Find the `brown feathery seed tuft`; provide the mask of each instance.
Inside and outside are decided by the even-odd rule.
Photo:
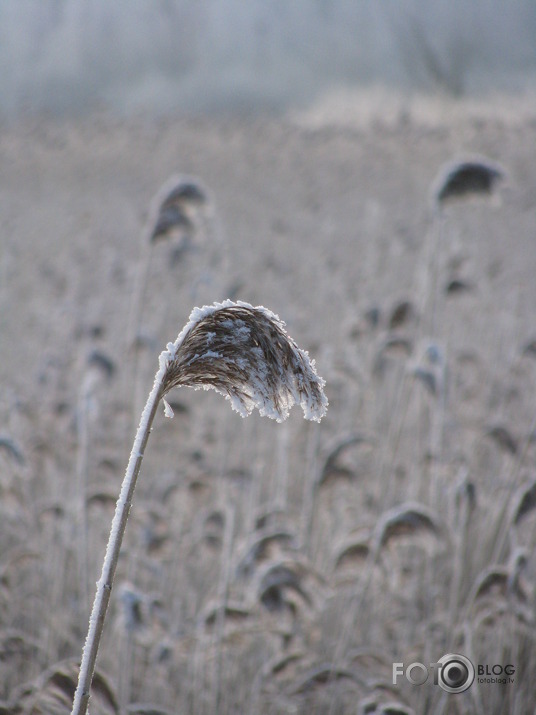
[[[323,392],[324,380],[316,374],[314,364],[285,331],[285,324],[277,316],[261,306],[254,307],[246,303],[227,301],[193,310],[189,322],[177,339],[162,355],[165,368],[163,384],[164,394],[174,387],[181,386],[216,390],[230,400],[233,408],[246,417],[256,406],[262,414],[281,422],[287,418],[291,406],[295,403],[302,405],[305,418],[318,421],[326,414],[328,402]]]

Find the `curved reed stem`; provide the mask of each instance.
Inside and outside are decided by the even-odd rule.
[[[159,403],[164,393],[163,383],[164,373],[159,371],[143,412],[130,456],[113,520],[101,574],[98,584],[89,623],[89,627],[83,651],[78,683],[73,703],[72,715],[85,715],[89,703],[90,687],[95,667],[96,658],[99,646],[122,541],[132,501],[133,494],[154,417]]]
[[[96,659],[121,545],[144,452],[159,402],[174,387],[187,386],[195,388],[214,389],[228,398],[233,408],[243,416],[248,415],[255,406],[261,414],[283,422],[287,418],[290,407],[297,402],[302,406],[306,419],[318,421],[326,414],[328,403],[323,391],[324,381],[315,371],[314,364],[286,333],[283,322],[266,308],[228,301],[192,310],[189,321],[177,338],[159,357],[159,369],[140,421],[117,503],[102,569],[92,609],[71,715],[86,715]],[[172,410],[164,399],[166,416],[172,416]]]

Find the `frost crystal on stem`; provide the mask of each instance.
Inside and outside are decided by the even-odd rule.
[[[231,401],[231,406],[245,418],[256,406],[262,416],[267,416],[280,422],[286,419],[293,404],[301,404],[306,419],[320,421],[327,411],[328,402],[323,390],[325,382],[316,372],[314,364],[285,331],[285,324],[278,316],[261,306],[253,307],[247,303],[228,301],[194,309],[187,324],[174,343],[170,343],[160,357],[160,366],[163,373],[163,386],[165,394],[175,386],[188,386],[197,389],[214,389]]]

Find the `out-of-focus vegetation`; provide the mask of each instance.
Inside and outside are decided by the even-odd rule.
[[[180,389],[169,394],[174,421],[157,414],[128,524],[98,661],[91,713],[243,713],[465,713],[525,715],[534,709],[536,544],[535,336],[535,125],[522,119],[420,123],[405,115],[392,125],[376,123],[368,128],[307,130],[283,121],[172,120],[129,123],[101,117],[58,122],[40,119],[5,127],[0,144],[2,180],[2,345],[0,414],[0,713],[31,715],[68,713],[95,583],[142,399],[152,384],[159,350],[178,333],[193,305],[228,296],[270,306],[287,319],[290,334],[316,356],[331,407],[320,425],[306,423],[295,410],[282,426],[253,415],[242,421],[217,394]],[[475,684],[464,694],[448,696],[436,685],[392,684],[392,662],[434,662],[449,651],[464,653],[476,664],[515,666],[514,685]],[[142,229],[154,190],[178,167],[190,177],[178,222],[159,222],[159,233]],[[461,138],[481,159],[452,163]],[[143,301],[136,298],[136,275],[144,277]],[[191,177],[202,177],[203,192],[192,191]]]

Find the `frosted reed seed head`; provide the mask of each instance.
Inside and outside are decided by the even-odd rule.
[[[150,239],[153,242],[168,236],[171,231],[175,229],[189,231],[193,229],[192,212],[198,208],[209,203],[208,193],[199,180],[192,177],[174,175],[164,184],[154,198],[151,213],[151,222],[152,229]]]
[[[214,389],[231,401],[231,406],[245,418],[256,407],[262,415],[281,421],[286,419],[293,404],[301,404],[306,419],[320,421],[327,411],[328,402],[323,390],[325,381],[317,375],[314,365],[305,351],[301,350],[285,331],[285,325],[275,314],[260,306],[254,307],[246,303],[229,301],[193,309],[187,324],[174,343],[170,343],[160,357],[164,395],[175,386],[188,386],[197,389]],[[166,414],[171,416],[169,407],[166,403]]]
[[[453,200],[458,200],[477,195],[489,195],[493,193],[499,181],[505,178],[505,170],[499,165],[494,163],[483,157],[473,157],[462,160],[450,162],[442,167],[431,186],[431,196],[433,204],[438,206]]]

